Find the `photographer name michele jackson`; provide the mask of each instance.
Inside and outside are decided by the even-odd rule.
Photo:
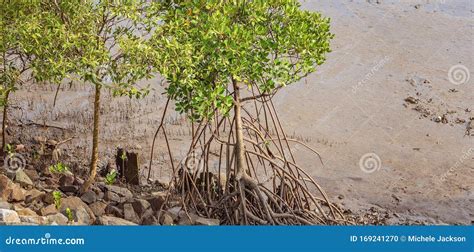
[[[413,236],[408,236],[408,242],[449,242],[447,243],[454,242],[466,242],[466,237],[464,236],[437,236],[437,237],[429,235],[430,236],[416,235],[411,235]]]

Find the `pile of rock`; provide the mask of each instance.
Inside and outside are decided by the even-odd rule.
[[[180,207],[164,208],[166,192],[155,192],[144,195],[135,195],[127,188],[114,185],[108,185],[99,182],[88,191],[78,197],[78,193],[84,181],[69,172],[57,175],[45,174],[40,175],[34,170],[17,171],[13,176],[8,177],[0,174],[0,224],[7,225],[135,225],[173,225],[177,224],[184,225],[219,225],[219,220],[203,218],[191,213],[185,213]],[[55,191],[61,194],[60,204],[52,197]]]
[[[13,181],[5,175],[0,175],[0,224],[7,225],[27,225],[56,224],[63,225],[69,222],[68,218],[52,205],[44,206],[48,201],[52,201],[52,197],[48,197],[47,192],[38,190],[30,186],[34,185],[28,175],[22,171],[18,171]],[[31,187],[29,189],[25,189],[24,187]]]

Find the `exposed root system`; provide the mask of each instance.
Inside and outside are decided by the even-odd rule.
[[[177,165],[172,162],[173,174],[169,188],[169,198],[179,198],[186,213],[193,213],[204,217],[220,219],[223,225],[300,225],[323,224],[343,224],[347,222],[339,209],[330,202],[326,194],[314,179],[298,165],[293,152],[296,145],[300,151],[310,151],[321,160],[317,165],[324,165],[318,152],[299,140],[287,138],[273,104],[271,95],[254,95],[259,89],[252,90],[254,99],[240,99],[242,111],[241,117],[244,143],[245,171],[238,172],[236,157],[236,119],[235,112],[225,116],[217,113],[212,121],[204,121],[193,124],[192,140],[185,160]],[[157,132],[161,129],[165,136],[168,148],[170,150],[163,124]]]

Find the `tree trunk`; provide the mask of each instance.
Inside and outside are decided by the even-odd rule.
[[[8,102],[10,91],[7,90],[5,94],[3,111],[2,128],[2,146],[0,154],[3,156],[5,154],[6,142],[6,126],[7,120]]]
[[[243,137],[243,130],[241,113],[240,94],[238,83],[234,80],[232,80],[234,91],[234,97],[235,101],[234,108],[235,123],[236,137],[236,174],[237,180],[245,176],[246,169],[245,168],[245,149]]]
[[[94,181],[97,173],[98,151],[99,132],[100,110],[100,96],[101,86],[95,83],[95,91],[94,108],[94,112],[93,135],[93,140],[91,160],[90,167],[90,174],[88,180],[84,184],[82,188],[81,193],[87,192],[90,188]]]

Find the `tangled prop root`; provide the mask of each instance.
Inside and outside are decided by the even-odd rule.
[[[216,113],[214,120],[201,122],[192,128],[192,140],[187,155],[187,159],[176,167],[171,159],[173,174],[169,187],[168,198],[179,198],[186,213],[192,212],[206,218],[216,218],[221,220],[221,224],[234,225],[301,225],[324,224],[343,224],[348,223],[339,208],[330,202],[326,194],[313,178],[298,165],[295,159],[292,146],[297,145],[313,153],[323,166],[321,158],[317,152],[302,141],[288,138],[284,132],[272,101],[272,96],[257,95],[255,99],[246,100],[242,107],[242,126],[244,133],[245,172],[237,172],[236,161],[236,148],[235,115],[223,116]],[[167,141],[165,126],[160,125],[164,134]],[[167,140],[168,151],[171,149]]]

